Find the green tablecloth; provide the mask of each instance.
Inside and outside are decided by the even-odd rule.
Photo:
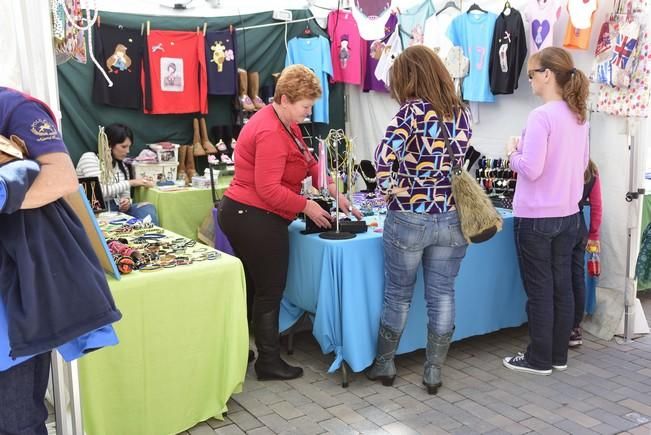
[[[136,188],[134,198],[135,202],[150,202],[156,207],[161,227],[185,237],[197,240],[197,231],[206,216],[211,215],[213,207],[212,194],[210,189],[198,189],[190,188],[178,191],[163,191],[156,188]],[[220,198],[232,179],[232,176],[220,176],[215,191]]]
[[[241,263],[237,258],[223,254],[219,259],[152,272],[135,272],[125,276],[119,281],[109,278],[112,294],[124,317],[114,326],[121,342],[118,346],[91,353],[79,361],[79,370],[84,428],[87,435],[161,435],[181,432],[213,416],[221,416],[231,395],[241,391],[247,367],[248,337],[244,273]]]

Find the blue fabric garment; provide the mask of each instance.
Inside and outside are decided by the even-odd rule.
[[[463,98],[469,101],[482,102],[494,102],[496,97],[490,92],[489,63],[493,36],[497,15],[490,12],[478,14],[474,13],[462,13],[454,19],[447,30],[447,35],[454,46],[460,46],[470,61],[469,75],[463,80]]]
[[[304,229],[304,223],[296,221],[289,226],[290,250],[288,277],[281,308],[280,329],[285,330],[295,322],[304,310],[315,314],[313,333],[324,353],[335,352],[335,360],[328,371],[335,371],[344,359],[354,372],[362,371],[374,360],[383,299],[384,279],[384,258],[382,246],[382,234],[370,231],[348,241],[334,241],[321,239],[316,235],[301,235],[300,230]],[[511,212],[501,211],[504,218],[503,230],[486,243],[469,246],[455,283],[456,308],[454,341],[504,328],[518,326],[526,322],[525,303],[526,299],[519,271],[513,234],[513,220]],[[406,327],[398,348],[399,355],[425,347],[427,338],[427,315],[424,300],[422,272],[419,271]]]
[[[424,43],[425,24],[428,18],[435,14],[435,9],[430,0],[424,0],[420,5],[416,5],[408,9],[402,11],[398,14],[400,34],[402,44],[405,49],[410,46]]]
[[[322,92],[322,96],[314,103],[312,122],[329,123],[329,93],[328,78],[333,76],[333,71],[331,59],[329,41],[325,38],[320,36],[309,38],[303,38],[295,37],[288,42],[285,66],[296,64],[303,64],[312,70],[316,75],[320,81]]]

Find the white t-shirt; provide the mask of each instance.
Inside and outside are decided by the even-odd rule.
[[[374,73],[377,79],[383,81],[388,88],[390,86],[389,75],[390,68],[391,68],[395,59],[403,51],[398,26],[396,28],[386,43],[382,54],[379,60]]]
[[[391,0],[355,0],[352,5],[352,13],[358,28],[359,33],[362,38],[368,41],[382,39],[385,35],[385,25],[390,15],[390,10]]]
[[[568,0],[567,7],[572,25],[577,29],[587,29],[591,27],[592,23],[592,14],[597,8],[597,0]]]
[[[561,7],[557,0],[530,0],[525,9],[524,14],[525,19],[528,23],[530,40],[529,47],[529,54],[533,54],[545,48],[553,45],[553,40],[554,26],[560,15]]]
[[[441,59],[445,59],[448,53],[453,46],[446,33],[449,26],[453,19],[461,13],[460,11],[453,8],[446,9],[438,15],[433,15],[425,22],[424,45],[425,45],[437,51],[438,48],[438,54]]]

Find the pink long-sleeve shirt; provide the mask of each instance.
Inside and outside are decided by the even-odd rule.
[[[589,126],[587,122],[581,125],[565,101],[559,100],[546,103],[532,111],[528,118],[526,126],[517,149],[510,157],[510,166],[517,174],[517,182],[513,205],[513,209],[515,217],[536,218],[569,216],[578,212],[578,205],[582,197],[584,181],[584,171],[587,165],[589,156]]]

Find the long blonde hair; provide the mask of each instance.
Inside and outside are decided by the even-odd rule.
[[[390,71],[390,88],[392,96],[401,104],[412,98],[422,99],[430,103],[438,117],[442,119],[456,116],[465,106],[460,97],[456,94],[452,78],[439,57],[432,49],[423,45],[410,46],[396,58]]]
[[[589,94],[589,82],[587,76],[581,71],[575,68],[572,57],[568,51],[558,47],[547,47],[531,56],[530,61],[537,60],[542,68],[549,69],[554,73],[556,81],[561,90],[561,94],[563,99],[575,114],[580,124],[585,123],[587,115],[587,102]]]

